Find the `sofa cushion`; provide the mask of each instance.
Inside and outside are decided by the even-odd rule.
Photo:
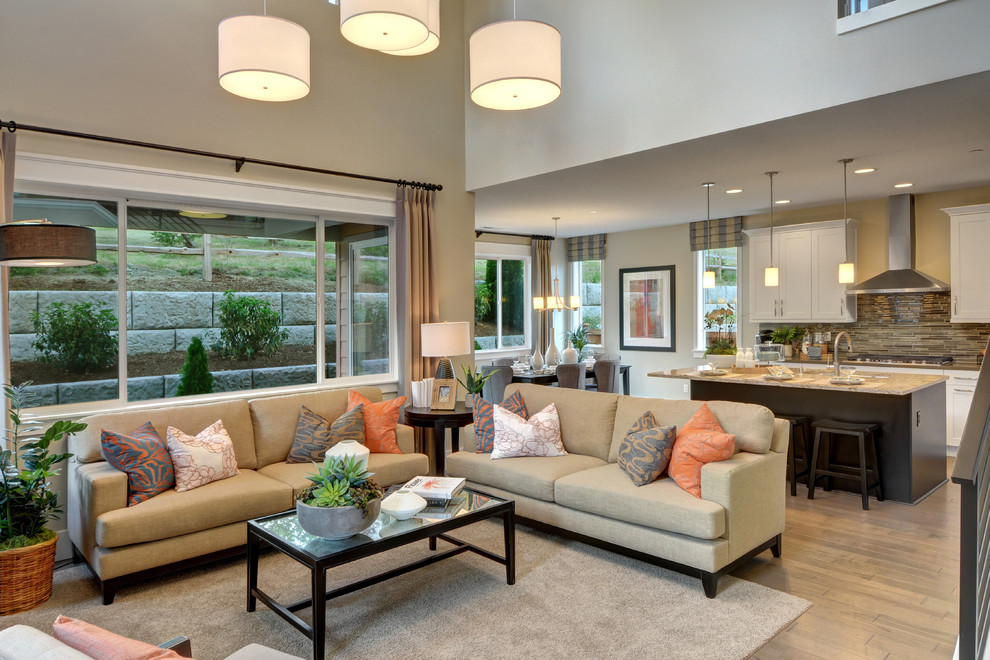
[[[103,429],[101,433],[101,446],[108,463],[117,469],[127,473],[128,477],[128,506],[133,506],[175,486],[175,478],[173,464],[167,445],[149,421],[126,435]]]
[[[396,428],[402,407],[407,400],[405,396],[378,402],[373,402],[356,390],[348,390],[348,412],[360,405],[363,406],[364,416],[365,438],[364,444],[373,453],[401,453],[396,440]]]
[[[194,489],[210,483],[235,476],[239,473],[231,439],[225,429],[221,419],[217,421],[193,436],[186,434],[172,426],[167,427],[166,437],[175,472],[176,490],[182,492]]]
[[[676,434],[676,428],[672,426],[663,427],[658,424],[651,412],[647,411],[627,432],[620,446],[617,463],[630,478],[635,485],[642,486],[652,482],[659,478],[668,465]]]
[[[476,395],[473,406],[474,429],[476,444],[476,452],[481,453],[490,453],[494,445],[494,404]],[[519,392],[515,392],[501,402],[500,407],[524,418],[528,417],[525,402]]]
[[[725,432],[735,435],[735,451],[763,454],[769,452],[773,434],[774,415],[770,410],[760,405],[725,401],[710,401],[706,402]],[[615,425],[608,461],[616,462],[620,443],[627,430],[647,410],[651,411],[660,425],[672,425],[680,429],[697,411],[705,402],[700,401],[627,397],[620,397],[615,414]],[[567,444],[566,434],[563,441]]]
[[[335,420],[329,420],[303,405],[300,409],[295,436],[287,458],[288,463],[303,463],[322,462],[328,449],[345,439],[363,444],[365,438],[364,425],[363,405],[347,411]]]
[[[527,419],[506,410],[499,406],[495,408],[493,417],[495,429],[494,436],[494,445],[491,458],[496,459],[525,456],[553,457],[562,456],[568,453],[562,444],[559,418],[555,405],[551,404],[544,409],[534,414]]]
[[[724,432],[709,407],[703,404],[696,413],[679,431],[675,442],[668,470],[670,475],[679,486],[696,497],[701,498],[701,471],[705,464],[728,459],[734,454],[734,435]]]
[[[59,615],[53,623],[53,635],[59,641],[94,658],[102,660],[154,660],[183,657],[173,650],[166,649],[141,641],[125,637],[78,619]]]
[[[617,403],[620,398],[618,394],[593,392],[582,390],[550,387],[530,384],[510,384],[506,390],[506,397],[516,390],[522,394],[528,410],[540,410],[554,402],[560,418],[562,440],[568,452],[608,460]],[[632,419],[622,427],[622,434],[628,429]],[[668,423],[657,417],[662,424]]]
[[[239,475],[184,492],[169,490],[135,506],[105,512],[97,518],[95,537],[97,545],[108,548],[170,538],[290,509],[293,505],[292,490],[288,485],[252,471],[241,471]]]
[[[426,474],[429,469],[429,458],[423,454],[414,453],[412,454],[370,454],[368,464],[368,471],[373,474],[372,479],[381,486],[386,487],[398,483],[404,483],[416,476]],[[259,473],[288,485],[292,488],[294,497],[313,484],[306,477],[317,472],[318,467],[312,463],[289,464],[286,461],[269,465],[259,469]]]
[[[16,624],[0,630],[0,658],[7,660],[92,660],[91,657],[74,649],[39,630],[23,624]]]
[[[630,523],[704,539],[717,539],[725,533],[725,510],[721,505],[694,497],[682,489],[669,478],[663,478],[641,487],[635,486],[617,464],[608,464],[600,467],[565,476],[557,480],[555,486],[555,500],[562,506]]]
[[[554,482],[565,475],[604,465],[605,461],[595,457],[573,454],[549,458],[539,457],[521,457],[492,460],[490,455],[461,451],[447,456],[446,469],[448,476],[463,477],[472,482],[503,489],[529,497],[546,501],[554,502]]]

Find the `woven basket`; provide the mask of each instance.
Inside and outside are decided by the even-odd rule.
[[[0,615],[12,614],[28,610],[48,600],[52,592],[54,561],[58,536],[39,544],[0,552]]]

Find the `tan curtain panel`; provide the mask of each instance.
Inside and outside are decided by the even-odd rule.
[[[605,259],[606,253],[606,234],[595,234],[586,236],[574,237],[567,239],[567,262],[573,262],[591,260],[601,260]]]
[[[421,357],[421,324],[439,322],[439,300],[436,287],[435,232],[435,192],[421,189],[398,186],[396,199],[398,251],[400,258],[398,273],[404,273],[407,291],[405,296],[399,294],[398,316],[401,328],[405,328],[404,320],[408,320],[408,337],[400,337],[399,346],[408,346],[410,353],[410,372],[401,384],[434,376],[437,364],[434,358]]]
[[[0,222],[6,222],[14,220],[12,211],[14,186],[14,162],[16,142],[16,134],[6,131],[0,137],[0,199],[3,203],[0,207]]]
[[[701,251],[707,249],[738,247],[742,247],[742,216],[728,218],[714,219],[707,221],[699,221],[690,223],[690,250],[695,251]]]
[[[551,250],[552,241],[543,239],[533,239],[532,244],[533,277],[532,282],[533,296],[540,296],[546,298],[552,295]],[[551,330],[551,313],[533,311],[533,337],[535,344],[533,351],[538,349],[542,352],[548,344]]]

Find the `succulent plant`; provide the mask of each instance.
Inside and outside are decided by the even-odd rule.
[[[299,495],[298,499],[309,506],[328,507],[357,506],[367,516],[369,502],[384,495],[382,489],[370,478],[372,474],[367,471],[364,462],[354,455],[344,458],[332,457],[321,466],[317,464],[318,473],[306,476],[313,484]]]

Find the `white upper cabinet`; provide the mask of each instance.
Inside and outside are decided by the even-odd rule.
[[[990,204],[941,209],[950,217],[951,322],[990,322],[990,260],[987,256],[987,249],[990,244]]]
[[[770,264],[770,229],[746,230],[749,269],[747,277],[749,316],[751,322],[850,322],[856,319],[856,295],[846,293],[847,285],[838,283],[838,267],[846,258],[847,243],[849,261],[856,262],[856,220],[849,220],[847,229],[844,222],[840,220],[787,226],[773,229],[773,262],[779,269],[779,287],[764,286],[764,268]]]

